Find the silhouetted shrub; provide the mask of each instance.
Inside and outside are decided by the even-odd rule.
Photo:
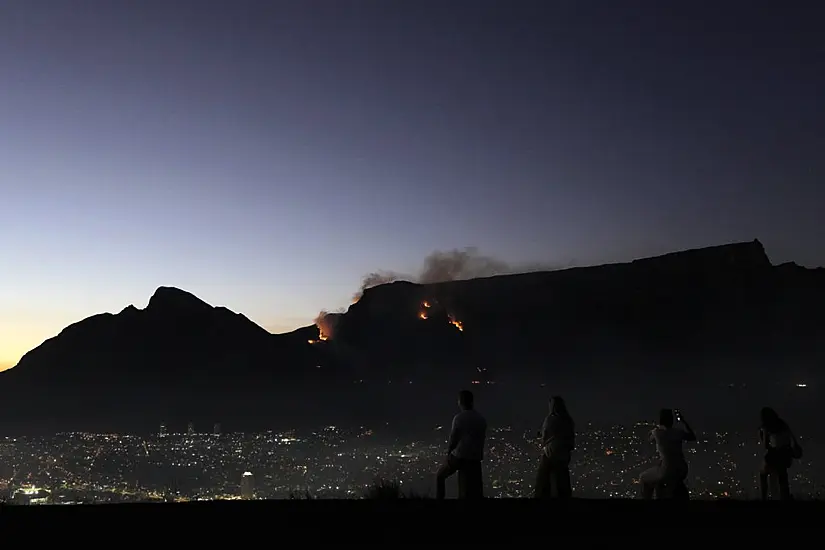
[[[382,479],[378,479],[375,483],[368,487],[364,490],[363,498],[368,499],[398,499],[403,498],[403,494],[400,482],[391,480]]]
[[[302,491],[294,491],[289,494],[289,499],[294,500],[312,500],[315,498],[307,488],[306,490]]]
[[[424,499],[429,497],[413,491],[406,493],[402,490],[400,481],[382,479],[377,480],[363,492],[362,498],[374,500],[377,499]]]

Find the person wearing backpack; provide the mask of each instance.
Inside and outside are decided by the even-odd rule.
[[[786,501],[791,500],[788,471],[794,459],[800,459],[802,455],[802,449],[796,438],[786,422],[781,418],[775,410],[769,407],[763,407],[760,414],[761,424],[759,432],[760,444],[765,452],[760,473],[760,481],[761,497],[763,501],[768,499],[769,481],[775,481],[778,486],[780,500]],[[771,490],[771,497],[775,496]]]

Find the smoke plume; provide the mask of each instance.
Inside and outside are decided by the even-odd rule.
[[[341,316],[344,313],[342,309],[335,312],[329,312],[325,310],[321,310],[313,322],[319,330],[319,338],[322,340],[329,340],[333,338],[335,333],[336,328]]]
[[[353,297],[353,303],[358,301],[367,289],[400,280],[406,280],[422,284],[429,284],[499,275],[554,270],[563,267],[558,265],[535,263],[513,265],[498,259],[480,254],[474,246],[467,248],[433,252],[425,258],[422,266],[417,276],[407,276],[396,272],[383,270],[369,273],[363,277],[359,289]],[[315,321],[321,333],[322,339],[331,339],[342,311],[334,313],[321,311]]]
[[[367,274],[363,277],[359,290],[353,295],[353,303],[358,301],[366,289],[404,279],[408,278],[398,273],[390,271],[378,271]]]
[[[514,272],[512,267],[505,262],[479,254],[476,248],[466,248],[461,250],[457,249],[446,251],[435,251],[425,258],[423,267],[417,279],[417,283],[426,284],[491,276]]]
[[[475,246],[467,248],[433,252],[425,258],[422,266],[417,276],[409,277],[390,271],[381,271],[370,273],[363,278],[360,292],[372,287],[398,280],[404,279],[421,284],[428,284],[493,276],[498,275],[544,271],[559,269],[561,266],[548,264],[536,263],[513,265],[498,259],[480,254]]]

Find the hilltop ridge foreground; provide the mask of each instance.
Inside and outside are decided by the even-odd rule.
[[[814,394],[825,364],[825,271],[788,264],[773,266],[758,240],[680,252],[624,263],[421,285],[399,281],[367,289],[356,303],[328,323],[274,336],[244,316],[223,307],[213,307],[184,290],[161,286],[143,311],[129,305],[117,314],[99,314],[73,324],[25,355],[16,367],[0,373],[0,434],[56,433],[60,431],[151,432],[162,422],[176,425],[221,423],[231,430],[252,431],[330,424],[357,425],[388,423],[401,429],[428,429],[443,422],[459,388],[472,387],[487,417],[509,423],[541,414],[549,390],[565,393],[579,417],[628,421],[648,417],[665,402],[678,403],[700,426],[705,420],[745,426],[749,413],[770,402],[790,416],[815,417],[825,410]],[[811,391],[794,391],[800,381]],[[435,404],[422,411],[420,402]],[[615,399],[624,393],[633,399]]]
[[[805,529],[818,527],[814,520],[825,511],[825,503],[816,501],[783,503],[738,501],[690,502],[611,500],[574,500],[569,502],[505,499],[486,499],[481,501],[435,500],[273,501],[209,502],[178,504],[134,504],[67,506],[7,506],[0,508],[0,523],[15,528],[50,526],[54,530],[64,526],[78,531],[97,529],[103,524],[120,528],[151,527],[174,537],[182,526],[222,525],[218,532],[208,529],[187,529],[184,536],[191,540],[203,536],[212,539],[225,534],[235,540],[245,536],[259,540],[261,527],[255,522],[268,517],[267,525],[275,526],[285,538],[310,543],[322,540],[334,540],[340,543],[375,543],[483,541],[499,544],[514,540],[535,539],[549,528],[549,522],[561,527],[560,535],[580,539],[645,535],[652,529],[673,529],[674,522],[679,524],[685,537],[690,538],[703,530],[738,529],[738,535],[762,536],[771,529]]]

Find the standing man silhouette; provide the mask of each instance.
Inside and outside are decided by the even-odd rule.
[[[436,499],[445,499],[445,487],[447,478],[458,472],[459,476],[459,498],[481,498],[483,494],[482,488],[483,484],[481,470],[487,426],[485,418],[474,409],[474,397],[471,391],[463,390],[459,393],[458,403],[461,410],[453,419],[448,448],[447,456],[445,462],[439,469],[436,476],[437,488]]]

